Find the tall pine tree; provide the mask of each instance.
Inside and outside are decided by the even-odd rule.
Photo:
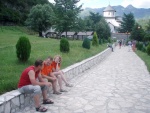
[[[124,13],[122,20],[120,30],[119,28],[119,32],[124,33],[129,32],[127,33],[131,32],[133,27],[135,23],[135,21],[133,13],[126,14]]]

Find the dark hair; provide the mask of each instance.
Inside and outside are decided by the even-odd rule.
[[[50,56],[46,59],[50,59],[52,62],[53,58]]]
[[[43,64],[43,60],[36,60],[34,64],[35,68],[36,67],[40,66],[38,65],[42,66]]]

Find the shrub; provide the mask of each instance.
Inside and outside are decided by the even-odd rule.
[[[146,47],[144,45],[141,50],[142,52],[146,52]]]
[[[147,54],[150,55],[150,43],[147,48]]]
[[[63,52],[69,52],[70,48],[69,47],[69,43],[67,39],[66,38],[62,38],[60,41],[60,51]]]
[[[112,40],[109,36],[108,41],[108,43],[112,43]]]
[[[142,50],[143,46],[143,44],[138,42],[136,45],[136,46],[138,50]]]
[[[87,38],[86,37],[83,41],[82,46],[83,48],[90,49],[90,40]]]
[[[16,45],[16,50],[17,58],[21,61],[27,61],[30,56],[31,50],[31,45],[29,39],[27,37],[21,36],[18,41]]]
[[[103,43],[102,39],[99,39],[99,44],[103,44]]]
[[[93,46],[98,46],[99,45],[98,38],[96,32],[94,32],[92,43]]]

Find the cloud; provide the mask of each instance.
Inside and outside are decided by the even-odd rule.
[[[132,5],[135,7],[140,8],[150,8],[150,4],[149,6],[150,2],[150,0],[123,0],[122,4],[121,5],[125,7],[131,4]]]

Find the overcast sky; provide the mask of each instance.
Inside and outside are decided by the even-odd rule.
[[[150,8],[150,0],[80,0],[79,4],[83,4],[83,8],[89,7],[92,8],[96,8],[107,7],[109,4],[109,2],[111,6],[121,5],[125,7],[129,5],[130,4],[137,8]],[[54,3],[54,0],[48,0],[53,3]]]

